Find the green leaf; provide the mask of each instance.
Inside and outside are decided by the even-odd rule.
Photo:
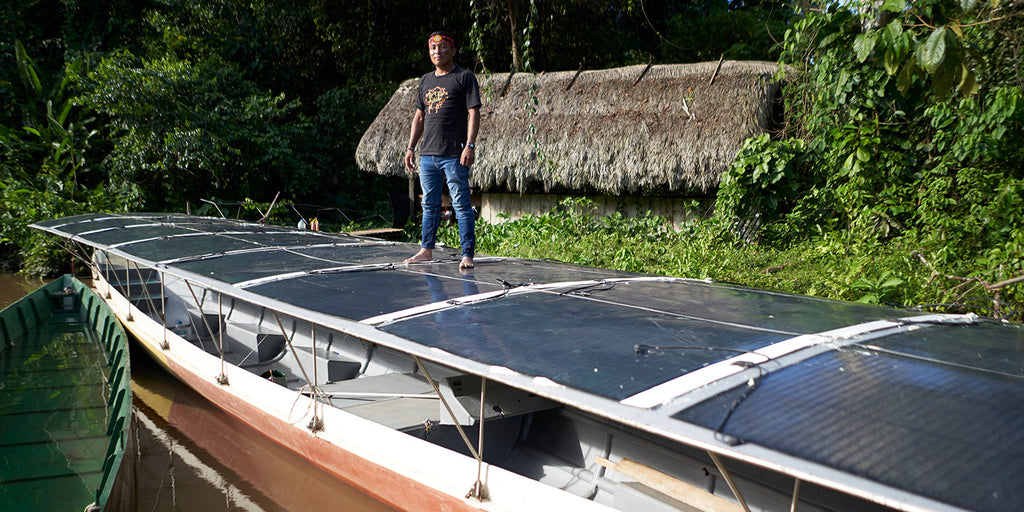
[[[847,170],[852,169],[852,168],[854,164],[855,153],[851,153],[844,162],[843,169]]]
[[[906,6],[906,0],[885,0],[881,6],[881,10],[896,12],[902,11]]]
[[[911,58],[910,62],[903,66],[902,70],[899,74],[897,86],[901,94],[906,95],[912,85],[914,76],[914,69],[917,66],[916,59]]]
[[[69,99],[64,102],[61,109],[59,116],[58,114],[57,120],[62,126],[67,119],[70,112],[73,106],[73,102]]]
[[[20,40],[15,40],[15,51],[18,69],[22,80],[26,87],[34,92],[36,96],[42,96],[42,86],[40,81],[33,61],[27,54],[26,50]]]
[[[921,66],[930,74],[934,74],[942,64],[946,57],[947,45],[946,36],[946,27],[944,26],[935,30],[922,45],[918,47],[917,53],[916,57]]]
[[[978,93],[979,87],[975,73],[968,68],[966,64],[964,64],[961,73],[961,79],[958,87],[961,93],[965,95],[973,95]]]
[[[871,152],[866,148],[862,147],[858,147],[856,151],[856,155],[858,160],[862,162],[866,162],[870,160],[871,156]]]
[[[895,44],[903,33],[903,27],[901,21],[897,18],[886,25],[883,30],[884,38],[891,44]]]
[[[889,76],[895,75],[899,71],[900,63],[896,52],[893,48],[889,48],[885,53],[884,58],[884,66],[886,71]]]
[[[889,278],[881,284],[880,288],[892,288],[903,284],[904,280],[900,278]]]
[[[968,12],[974,9],[977,5],[977,0],[960,0],[961,7],[964,12]]]
[[[863,63],[870,57],[871,53],[874,49],[876,42],[874,34],[869,34],[861,33],[856,36],[853,46],[859,62]]]
[[[940,98],[946,98],[952,90],[957,78],[957,73],[946,66],[941,66],[936,69],[936,72],[931,74],[932,80],[936,95]]]

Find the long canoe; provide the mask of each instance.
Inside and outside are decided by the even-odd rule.
[[[115,485],[123,457],[131,438],[132,401],[128,341],[120,323],[107,306],[90,288],[71,276],[66,275],[41,287],[0,312],[0,510],[22,511],[83,510],[100,511],[107,504]]]
[[[479,257],[473,271],[459,271],[457,250],[425,264],[403,265],[416,246],[361,237],[174,214],[94,214],[42,222],[33,227],[61,237],[92,266],[97,287],[121,321],[162,365],[217,406],[330,473],[395,508],[420,511],[441,510],[1007,510],[1024,510],[1024,332],[1020,325],[968,315],[939,314],[822,300],[704,281],[610,271],[548,261]]]

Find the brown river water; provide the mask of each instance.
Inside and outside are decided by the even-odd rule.
[[[108,510],[157,512],[166,511],[346,511],[373,512],[394,510],[358,490],[338,480],[218,409],[157,365],[147,354],[133,345],[131,353],[132,390],[134,398],[134,431],[136,442],[134,453],[124,459],[129,467],[120,500],[112,499]],[[45,283],[9,273],[0,273],[0,310]]]

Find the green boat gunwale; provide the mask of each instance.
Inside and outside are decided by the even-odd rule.
[[[132,409],[130,362],[128,339],[120,323],[103,301],[91,288],[71,275],[65,275],[39,288],[0,311],[0,352],[10,350],[15,343],[49,322],[80,324],[83,332],[91,330],[91,338],[102,350],[105,363],[104,387],[107,391],[106,398],[107,419],[104,431],[108,441],[102,463],[99,484],[92,492],[94,501],[90,504],[79,504],[89,511],[102,510],[110,499],[119,469],[128,447]]]

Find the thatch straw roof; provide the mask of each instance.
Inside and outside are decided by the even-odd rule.
[[[485,190],[506,190],[522,192],[539,188],[546,190],[592,190],[617,196],[652,189],[675,191],[705,191],[716,187],[720,176],[734,158],[744,139],[766,132],[779,86],[774,79],[776,63],[726,61],[679,65],[634,66],[605,70],[535,74],[493,74],[479,77],[483,102],[477,161],[473,167],[472,183]],[[418,79],[403,82],[362,138],[355,155],[362,170],[389,175],[408,175],[402,163]]]

